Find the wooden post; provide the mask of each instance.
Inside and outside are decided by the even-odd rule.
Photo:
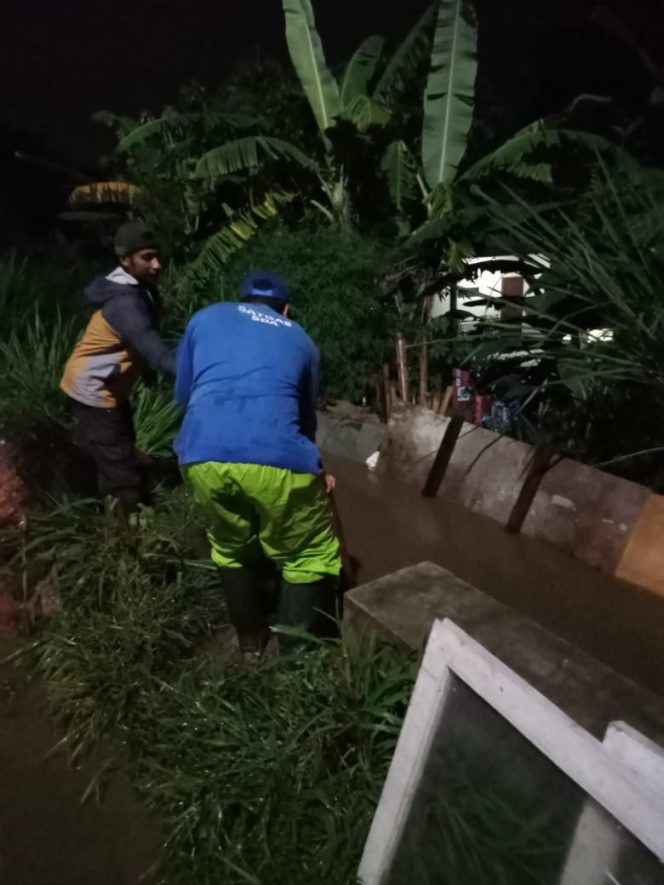
[[[463,424],[463,417],[459,415],[454,415],[449,420],[437,453],[422,491],[423,497],[435,497],[437,494],[447,469]]]
[[[550,444],[545,444],[535,449],[524,481],[505,526],[505,531],[509,533],[518,533],[523,525],[543,477],[547,471],[552,466],[551,461],[553,452]]]
[[[388,363],[383,363],[383,379],[382,384],[383,392],[384,414],[385,423],[389,422],[393,407],[392,402],[392,393],[390,375],[390,367]]]
[[[428,395],[428,344],[425,336],[421,344],[420,349],[419,370],[420,368],[419,387],[419,402],[420,406],[426,407]]]
[[[419,405],[423,407],[427,407],[428,397],[429,376],[428,373],[429,362],[428,357],[428,326],[432,309],[433,299],[433,295],[428,295],[424,297],[422,305],[422,341],[420,346],[419,365]]]
[[[397,337],[397,365],[400,393],[402,399],[404,403],[409,403],[409,377],[407,361],[407,355],[405,341],[403,335],[399,334]]]
[[[436,409],[437,413],[445,415],[453,394],[453,385],[448,385],[445,390],[437,404]]]

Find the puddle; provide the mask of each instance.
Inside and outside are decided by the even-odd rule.
[[[98,769],[90,764],[72,769],[62,754],[47,757],[60,736],[47,714],[43,694],[11,665],[0,663],[0,885],[132,885],[154,883],[156,879],[150,871],[158,857],[162,840],[159,827],[140,804],[127,783],[117,776],[110,784],[102,804],[91,801],[81,806],[80,799]],[[16,647],[0,641],[0,661]]]

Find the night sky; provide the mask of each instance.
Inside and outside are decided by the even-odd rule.
[[[99,154],[110,145],[103,129],[90,121],[93,111],[101,109],[132,113],[148,108],[157,109],[174,97],[180,87],[193,78],[210,83],[218,82],[237,59],[257,46],[286,60],[281,0],[3,0],[0,37],[0,127],[31,131],[44,137],[44,150],[57,151],[72,162],[93,167]],[[477,0],[480,20],[480,70],[494,100],[502,106],[506,128],[520,125],[543,113],[559,110],[580,91],[627,95],[627,100],[640,100],[644,89],[643,73],[635,52],[590,24],[594,0]],[[344,60],[364,37],[377,31],[396,41],[416,19],[428,0],[403,0],[400,4],[377,0],[313,0],[319,27],[330,62]],[[606,0],[605,5],[621,12],[635,32],[661,60],[664,37],[663,3],[656,0]]]

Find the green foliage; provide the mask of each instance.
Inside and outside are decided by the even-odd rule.
[[[265,227],[229,266],[224,276],[224,295],[232,299],[242,278],[252,267],[267,267],[280,271],[291,284],[293,295],[293,315],[311,336],[321,351],[324,393],[328,396],[359,401],[371,388],[372,379],[378,374],[383,361],[391,351],[395,318],[392,303],[382,290],[381,282],[386,266],[385,245],[379,241],[312,221],[294,228],[278,223]]]
[[[341,109],[341,105],[338,85],[326,64],[322,44],[315,26],[314,15],[310,0],[283,0],[286,28],[286,38],[292,62],[302,85],[321,133],[325,133],[333,124]]]
[[[436,16],[436,3],[431,3],[424,12],[404,40],[390,58],[376,85],[374,94],[376,99],[394,107],[402,93],[406,91],[416,74],[419,67],[429,54],[431,49],[431,28]]]
[[[335,885],[354,884],[359,857],[396,740],[412,683],[412,671],[405,660],[370,643],[349,643],[321,648],[298,659],[279,659],[253,672],[207,665],[191,668],[177,681],[152,694],[143,708],[135,731],[141,779],[150,785],[145,798],[168,821],[170,872],[174,882],[191,882],[193,864],[197,883],[259,882],[265,885],[318,882]]]
[[[430,188],[450,184],[457,174],[458,168],[465,153],[473,116],[474,91],[477,66],[476,32],[473,8],[469,0],[441,0],[434,39],[429,76],[424,98],[424,116],[422,140],[422,164],[425,178]]]
[[[381,163],[381,170],[387,179],[390,196],[396,209],[400,216],[405,216],[409,207],[415,199],[418,193],[417,168],[415,159],[406,144],[402,141],[395,141],[388,146]]]
[[[162,821],[166,835],[165,880],[174,883],[274,883],[351,885],[404,714],[415,675],[414,655],[379,647],[369,639],[327,643],[308,654],[266,660],[256,671],[196,655],[202,640],[225,620],[216,570],[200,567],[201,537],[189,499],[180,491],[160,494],[155,512],[143,512],[139,531],[85,503],[63,502],[30,525],[26,555],[52,572],[63,595],[64,609],[48,623],[32,647],[23,652],[21,659],[45,680],[54,709],[65,728],[63,745],[74,758],[106,737],[122,743],[122,762],[144,799]]]
[[[265,195],[262,201],[247,208],[243,211],[231,213],[228,223],[209,238],[197,256],[187,264],[179,284],[182,291],[192,287],[197,290],[205,286],[207,281],[220,279],[224,268],[235,254],[244,248],[257,232],[261,222],[274,218],[282,208],[292,202],[294,195],[282,192],[272,192]]]
[[[91,502],[62,500],[54,509],[32,519],[24,553],[32,567],[50,571],[63,597],[63,607],[26,654],[47,684],[54,708],[66,726],[66,747],[73,757],[89,749],[101,738],[124,726],[152,681],[167,675],[182,657],[192,655],[193,647],[224,614],[219,589],[210,573],[188,565],[197,526],[191,506],[180,489],[168,497],[160,497],[156,512],[145,511],[140,531],[133,530],[111,511],[103,513]]]
[[[610,165],[600,160],[588,190],[563,206],[532,206],[510,191],[507,211],[504,200],[491,200],[486,206],[485,223],[493,229],[492,246],[498,255],[507,249],[532,265],[535,295],[524,302],[525,319],[538,333],[524,338],[519,327],[490,322],[468,342],[468,364],[496,370],[495,356],[518,352],[552,368],[536,383],[519,381],[521,399],[537,405],[522,412],[520,432],[533,442],[549,441],[558,449],[649,483],[657,480],[653,471],[663,429],[664,395],[661,367],[664,356],[664,257],[662,253],[664,178],[659,170],[646,170],[619,153]]]
[[[204,154],[196,165],[196,175],[202,178],[212,179],[238,172],[252,171],[257,169],[267,160],[275,160],[279,158],[289,159],[307,169],[315,168],[315,163],[294,145],[281,139],[251,135],[229,142]]]
[[[371,36],[364,41],[352,57],[346,67],[340,86],[340,94],[342,105],[346,106],[354,100],[367,95],[369,84],[373,79],[382,55],[384,46],[384,38],[377,36]]]
[[[35,310],[22,329],[11,331],[7,337],[0,341],[0,411],[3,421],[12,422],[29,417],[36,412],[45,417],[56,417],[62,414],[63,397],[59,389],[59,382],[65,364],[80,328],[80,319],[74,316],[66,320],[58,315],[52,323],[46,324]]]
[[[134,419],[136,430],[136,444],[138,449],[154,456],[165,457],[172,456],[172,445],[181,421],[181,415],[173,399],[171,384],[164,381],[164,386],[160,388],[139,387],[133,398]]]

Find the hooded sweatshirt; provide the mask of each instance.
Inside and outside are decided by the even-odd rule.
[[[96,278],[85,290],[86,300],[96,309],[85,331],[77,343],[66,365],[60,386],[69,397],[86,405],[104,408],[114,408],[127,399],[136,381],[146,367],[174,374],[175,368],[175,355],[160,336],[156,326],[156,306],[153,294],[119,266],[109,276]]]

